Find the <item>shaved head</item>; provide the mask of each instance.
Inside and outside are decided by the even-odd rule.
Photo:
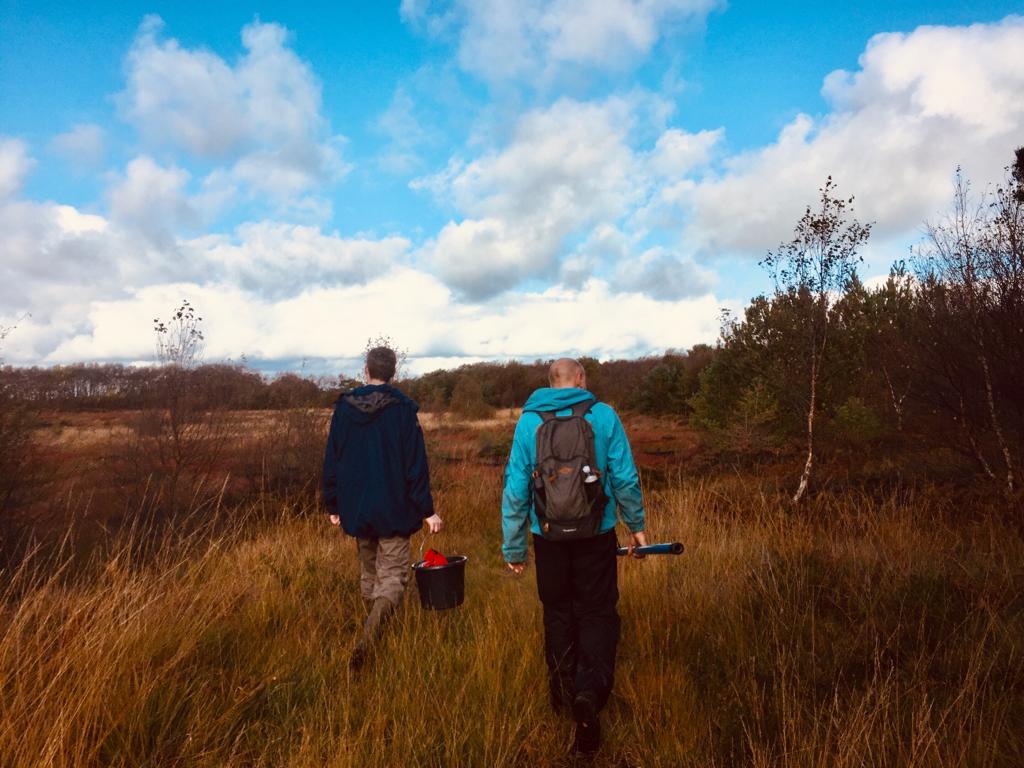
[[[585,369],[577,360],[570,358],[561,358],[554,361],[549,368],[548,375],[549,385],[555,388],[578,387],[585,387]]]

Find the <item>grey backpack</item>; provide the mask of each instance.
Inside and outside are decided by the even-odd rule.
[[[592,537],[598,534],[608,498],[604,491],[601,473],[597,467],[593,428],[585,416],[594,404],[595,400],[587,400],[573,406],[569,416],[556,416],[554,411],[538,412],[543,421],[536,431],[536,465],[532,475],[532,489],[534,506],[544,538],[552,540],[566,540]]]

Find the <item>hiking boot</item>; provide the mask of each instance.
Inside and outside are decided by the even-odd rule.
[[[382,632],[387,620],[395,610],[396,606],[389,599],[381,597],[375,600],[365,621],[362,640],[368,647],[373,645]]]
[[[572,703],[572,714],[576,724],[575,736],[572,750],[573,754],[593,754],[598,750],[600,743],[600,725],[596,697],[590,691],[584,691],[577,694]]]
[[[351,670],[358,671],[366,664],[385,626],[387,621],[397,608],[391,601],[385,598],[377,598],[373,602],[368,615],[364,623],[362,634],[355,646],[349,660],[349,666]]]

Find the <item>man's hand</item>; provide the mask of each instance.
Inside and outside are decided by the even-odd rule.
[[[431,534],[439,533],[444,528],[444,523],[441,517],[436,513],[425,519],[428,529]]]
[[[525,562],[513,563],[507,563],[508,568],[517,576],[521,575],[524,571],[526,567],[527,563]]]
[[[336,526],[340,525],[340,515],[330,514],[329,519],[331,524]]]
[[[643,559],[646,555],[634,552],[635,548],[641,546],[646,546],[647,544],[646,536],[644,531],[638,531],[640,532],[631,533],[630,541],[627,546],[627,554],[637,559]]]

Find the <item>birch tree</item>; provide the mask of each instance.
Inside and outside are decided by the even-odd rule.
[[[147,478],[147,488],[152,483],[156,491],[156,503],[170,513],[179,512],[187,504],[196,505],[212,476],[227,438],[226,403],[211,403],[199,386],[203,342],[202,318],[188,301],[184,300],[165,321],[157,317],[153,320],[157,357],[161,365],[146,392],[147,406],[142,409],[135,426],[134,439],[124,447],[121,455],[116,457],[126,486],[141,478]]]
[[[0,381],[0,512],[12,506],[16,492],[25,484],[27,471],[34,462],[32,432],[36,416],[6,381]],[[16,326],[0,326],[0,353],[4,342]],[[0,516],[0,526],[5,522],[5,516]],[[0,542],[5,537],[0,529]],[[0,366],[4,362],[0,356]]]
[[[915,285],[902,262],[894,265],[885,284],[868,294],[866,304],[867,321],[869,329],[870,353],[882,378],[889,405],[894,417],[897,432],[903,433],[906,410],[906,402],[916,380],[916,373],[912,358],[908,353],[910,329],[913,320]]]
[[[818,389],[824,367],[835,302],[855,273],[861,258],[858,252],[870,236],[871,224],[862,224],[853,217],[853,197],[844,199],[838,195],[835,184],[830,175],[820,190],[819,207],[808,206],[796,226],[793,239],[767,254],[761,263],[774,279],[776,297],[790,296],[800,311],[803,333],[799,345],[799,359],[792,362],[802,367],[807,385],[806,396],[806,458],[798,487],[793,497],[794,503],[799,503],[805,494],[811,477],[815,459],[814,429],[816,415],[820,408]]]
[[[941,290],[934,291],[930,301],[942,303],[942,315],[958,319],[963,341],[961,366],[975,368],[975,375],[960,373],[957,378],[969,384],[959,386],[962,427],[974,454],[986,475],[994,479],[995,472],[975,434],[978,420],[971,418],[969,405],[963,401],[976,393],[968,391],[971,379],[977,381],[985,431],[989,433],[1001,460],[1004,489],[1009,494],[1013,493],[1016,481],[1014,460],[1004,425],[1002,399],[997,392],[1005,387],[1004,382],[996,380],[999,370],[1006,370],[1006,365],[993,365],[1007,356],[1006,332],[1020,334],[1020,245],[1013,240],[1020,232],[1020,204],[1012,190],[997,189],[995,199],[976,198],[971,192],[971,186],[958,169],[955,179],[953,205],[950,213],[935,223],[928,223],[924,267],[924,276]],[[1008,314],[1004,321],[999,315]]]

